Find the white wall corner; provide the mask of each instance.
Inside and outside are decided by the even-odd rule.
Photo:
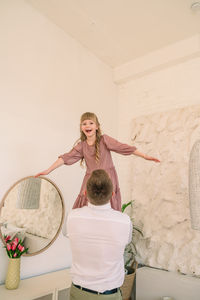
[[[186,39],[178,42],[163,48],[150,53],[149,54],[122,65],[113,69],[113,79],[116,84],[123,84],[135,78],[142,77],[150,73],[181,63],[194,58],[200,56],[200,34],[198,34]]]

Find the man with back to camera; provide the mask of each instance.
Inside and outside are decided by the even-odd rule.
[[[123,256],[125,247],[131,240],[132,232],[132,224],[129,216],[118,211],[112,209],[109,201],[112,195],[113,187],[112,182],[108,175],[104,170],[100,169],[93,171],[87,183],[87,196],[89,200],[88,205],[81,208],[73,209],[68,216],[67,225],[67,230],[72,252],[72,264],[71,273],[72,283],[70,291],[70,300],[121,300],[122,298],[119,287],[123,284],[124,278],[124,260]]]

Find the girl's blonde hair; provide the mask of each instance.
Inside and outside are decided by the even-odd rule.
[[[100,140],[102,133],[101,134],[100,124],[97,117],[94,113],[89,112],[85,112],[87,113],[82,114],[80,121],[80,139],[81,141],[85,141],[87,139],[86,135],[82,132],[81,127],[82,123],[86,120],[91,120],[95,122],[98,128],[96,131],[95,149],[95,157],[96,163],[98,163],[100,158]],[[83,163],[83,158],[81,161],[81,166]]]

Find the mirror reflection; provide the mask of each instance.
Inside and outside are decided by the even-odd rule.
[[[53,182],[45,178],[40,178],[28,177],[19,181],[13,186],[12,186],[3,199],[0,208],[0,219],[1,239],[5,235],[10,235],[11,239],[17,237],[23,241],[26,248],[28,247],[28,253],[23,255],[32,255],[37,254],[46,249],[55,239],[60,231],[64,215],[64,203],[60,192]]]

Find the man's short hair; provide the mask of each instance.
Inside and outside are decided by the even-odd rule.
[[[112,181],[111,180],[108,174],[103,169],[100,169],[93,171],[90,177],[87,182],[87,195],[91,203],[95,205],[102,205],[107,203],[110,199],[112,195],[113,187]]]

